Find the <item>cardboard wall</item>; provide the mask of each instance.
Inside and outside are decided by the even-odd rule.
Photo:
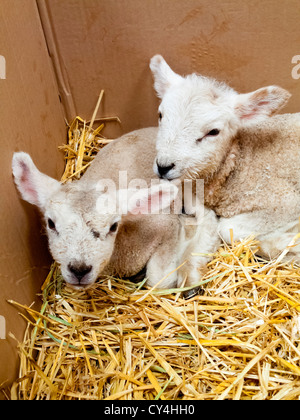
[[[44,27],[51,27],[54,35],[56,52],[61,60],[60,67],[68,93],[67,108],[76,110],[77,114],[89,119],[101,89],[106,89],[103,106],[99,113],[106,116],[118,114],[122,122],[122,127],[109,125],[108,135],[116,136],[133,129],[157,124],[157,101],[152,86],[152,79],[149,69],[149,60],[154,54],[161,53],[174,70],[182,74],[197,72],[224,80],[240,91],[250,91],[269,84],[277,84],[291,91],[294,95],[285,111],[300,111],[299,81],[292,79],[292,57],[300,53],[299,41],[300,37],[300,4],[299,0],[112,0],[37,0],[43,12]]]
[[[277,84],[291,91],[294,95],[285,111],[300,111],[299,80],[292,79],[292,58],[300,53],[299,0],[71,0],[16,0],[0,0],[0,55],[6,60],[6,79],[2,79],[3,73],[0,67],[0,136],[2,156],[1,162],[0,253],[0,316],[5,316],[7,332],[11,331],[21,340],[24,324],[16,310],[6,303],[7,298],[28,304],[36,299],[35,294],[44,278],[50,261],[45,239],[40,234],[40,226],[36,212],[32,207],[20,201],[11,178],[11,159],[14,151],[21,150],[29,152],[42,170],[52,176],[60,177],[64,160],[56,146],[65,141],[64,112],[69,120],[76,114],[90,119],[100,91],[105,89],[105,96],[99,112],[101,116],[119,115],[122,125],[115,123],[107,125],[106,135],[114,137],[134,129],[156,124],[158,101],[152,87],[152,78],[149,68],[149,60],[156,53],[162,54],[174,70],[182,74],[197,72],[224,80],[240,91],[249,91],[270,84]],[[16,372],[15,342],[8,338],[0,341],[0,383],[13,378]],[[58,90],[64,106],[62,110],[58,95]]]
[[[37,300],[36,294],[47,273],[50,260],[45,237],[41,235],[41,227],[37,213],[34,208],[20,200],[14,185],[11,173],[11,163],[13,152],[22,150],[31,154],[39,168],[51,176],[57,177],[61,176],[63,165],[63,157],[56,147],[65,142],[66,132],[63,114],[53,73],[35,0],[0,0],[0,56],[5,57],[6,71],[6,79],[0,79],[0,132],[1,154],[0,211],[0,316],[6,319],[6,340],[0,338],[0,385],[15,378],[17,372],[18,360],[16,353],[16,342],[7,335],[11,332],[22,341],[25,323],[18,314],[18,310],[5,302],[9,299],[28,305]]]

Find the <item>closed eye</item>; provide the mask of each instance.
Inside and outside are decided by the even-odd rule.
[[[206,136],[217,136],[220,132],[220,130],[216,129],[211,130],[210,132],[208,132]]]
[[[197,143],[201,142],[204,138],[209,137],[217,137],[215,136],[219,135],[220,131],[219,129],[214,129],[210,131],[204,136],[205,137],[199,138],[197,139],[196,142]]]

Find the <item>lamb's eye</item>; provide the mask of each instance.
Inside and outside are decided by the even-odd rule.
[[[214,129],[210,131],[207,135],[208,136],[217,136],[220,132],[220,130],[216,129]]]
[[[162,114],[160,111],[158,115],[159,121],[163,120],[162,119]]]
[[[115,232],[117,231],[118,226],[118,222],[116,222],[112,224],[110,228],[110,232],[114,233]]]
[[[51,220],[53,219],[48,218],[47,222],[48,224],[49,229],[54,230],[56,230],[55,223]]]
[[[100,237],[100,233],[94,230],[92,230],[92,235],[93,233],[94,238],[98,239]]]

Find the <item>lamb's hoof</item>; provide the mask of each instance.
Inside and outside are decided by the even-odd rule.
[[[200,286],[198,286],[184,292],[183,293],[183,298],[187,300],[192,298],[198,295],[202,295],[204,293],[204,289]]]

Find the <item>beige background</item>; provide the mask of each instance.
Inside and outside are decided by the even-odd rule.
[[[44,236],[40,235],[41,227],[35,209],[21,201],[16,193],[11,174],[11,160],[14,151],[23,150],[30,153],[41,169],[54,177],[61,174],[63,160],[56,147],[65,141],[65,127],[54,78],[35,1],[26,0],[0,0],[0,54],[6,58],[6,80],[0,80],[0,130],[1,152],[0,215],[0,315],[6,318],[7,340],[0,340],[0,383],[13,378],[16,373],[16,342],[7,335],[11,331],[18,339],[22,339],[25,323],[18,314],[18,310],[9,305],[6,300],[11,299],[28,304],[39,299],[35,295],[47,272],[47,267],[50,261]],[[24,3],[21,11],[19,3]]]
[[[42,0],[38,3],[47,10],[48,18],[53,31],[66,82],[72,95],[75,111],[86,118],[90,118],[100,89],[105,89],[105,100],[101,113],[107,115],[119,114],[123,126],[107,132],[115,136],[133,129],[156,124],[157,118],[157,102],[152,87],[152,80],[149,68],[149,60],[154,54],[161,53],[173,69],[181,74],[197,72],[224,80],[237,90],[245,92],[270,84],[278,84],[295,94],[286,110],[294,112],[300,110],[299,82],[291,77],[292,57],[300,53],[300,2],[295,0],[77,0]]]

